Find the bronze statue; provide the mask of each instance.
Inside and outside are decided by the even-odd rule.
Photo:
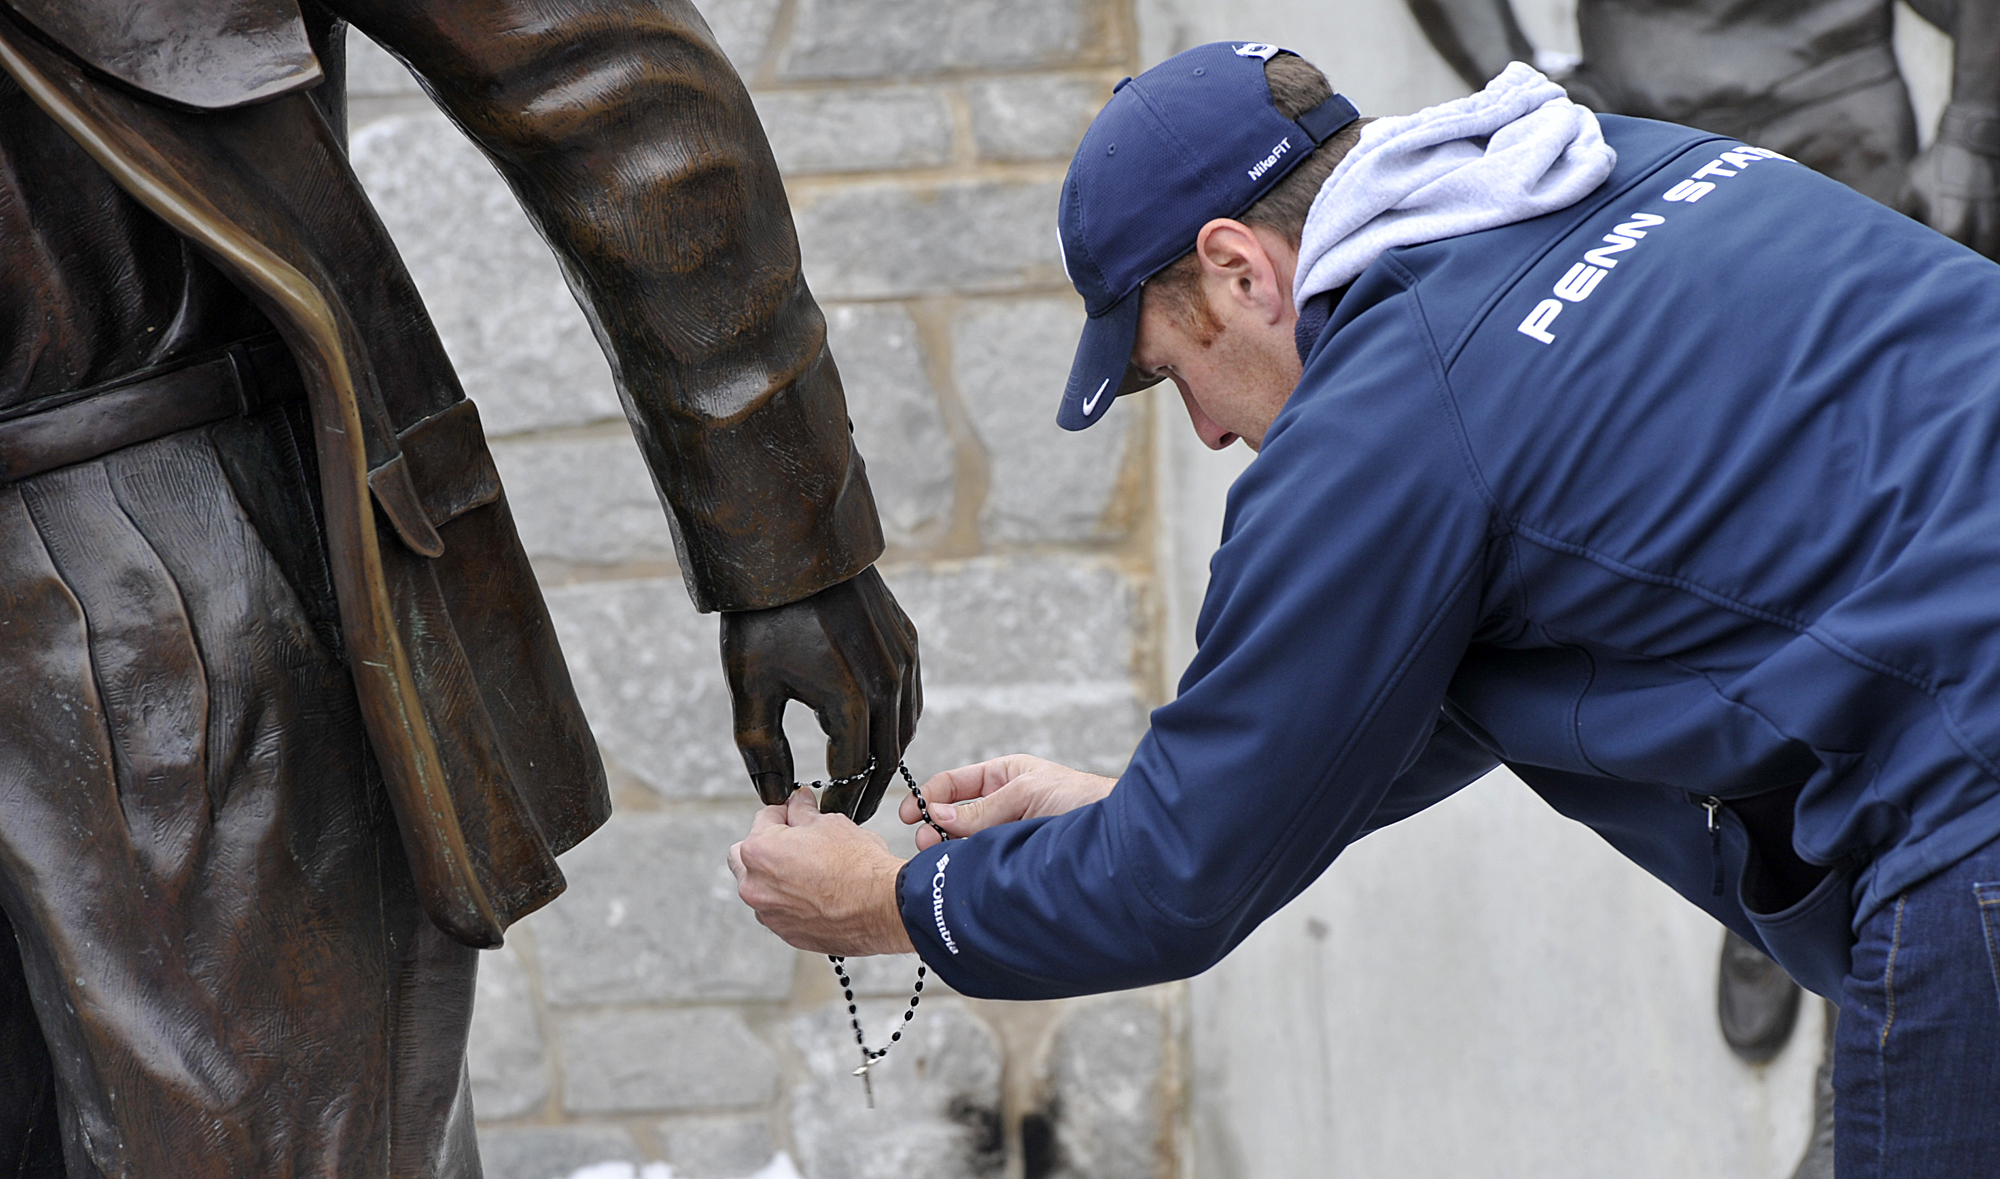
[[[774,162],[745,91],[693,6],[669,0],[5,0],[0,5],[0,373],[0,668],[10,699],[0,733],[0,1154],[19,1175],[477,1175],[463,1060],[476,953],[564,887],[554,858],[605,820],[606,783],[480,431],[400,259],[346,164],[341,44],[347,21],[399,56],[497,165],[555,250],[601,341],[674,528],[686,581],[700,609],[718,611],[745,764],[766,801],[782,801],[793,771],[778,723],[787,697],[808,702],[833,732],[832,772],[873,775],[829,804],[865,818],[892,774],[920,712],[915,633],[872,567],[883,541]]]
[[[1955,39],[1952,94],[1933,143],[1919,154],[1914,114],[1893,52],[1891,0],[1579,0],[1582,63],[1559,78],[1576,100],[1599,110],[1682,123],[1778,150],[1921,220],[1990,257],[2000,258],[2000,5],[1990,0],[1913,0],[1914,11]],[[1507,0],[1407,0],[1427,36],[1467,84],[1477,89],[1512,60],[1534,61],[1536,55]]]

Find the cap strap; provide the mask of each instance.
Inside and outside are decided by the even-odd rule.
[[[1357,108],[1345,97],[1337,93],[1299,117],[1296,122],[1312,139],[1316,146],[1359,118]]]

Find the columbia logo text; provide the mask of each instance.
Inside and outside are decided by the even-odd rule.
[[[950,860],[949,854],[939,857],[932,883],[933,917],[938,931],[947,950],[954,955],[958,955],[959,951],[943,917],[944,902],[942,893],[946,868]]]

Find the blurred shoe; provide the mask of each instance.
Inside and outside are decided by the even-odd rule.
[[[1774,1058],[1787,1042],[1797,1021],[1802,991],[1776,962],[1734,932],[1727,932],[1720,959],[1718,994],[1718,1016],[1723,1035],[1731,1050],[1748,1063],[1762,1064]]]

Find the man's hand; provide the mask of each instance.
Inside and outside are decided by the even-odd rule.
[[[1056,815],[1100,800],[1111,792],[1117,780],[1075,770],[1040,758],[1024,755],[1011,755],[937,774],[921,787],[933,818],[954,837],[963,837],[994,826],[1023,819]],[[898,815],[905,824],[920,824],[921,814],[914,798],[904,798]],[[926,849],[941,841],[929,826],[921,826],[915,834],[919,849]]]
[[[861,829],[843,815],[820,813],[811,791],[800,789],[783,805],[766,806],[757,816],[748,837],[730,848],[727,859],[743,900],[755,910],[759,921],[795,948],[847,957],[912,952],[914,948],[902,923],[894,881],[903,862],[890,853],[880,835]]]
[[[866,782],[827,791],[827,812],[838,812],[860,822],[872,815],[914,732],[922,707],[916,632],[873,566],[852,578],[795,603],[766,610],[724,613],[721,632],[723,663],[732,693],[736,741],[758,794],[765,803],[783,807],[795,781],[792,754],[781,725],[786,702],[794,698],[812,708],[830,739],[827,767],[835,778],[859,774],[874,760],[874,769]]]

